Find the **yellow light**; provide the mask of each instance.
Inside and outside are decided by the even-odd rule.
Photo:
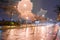
[[[11,24],[14,24],[14,22],[11,22]]]

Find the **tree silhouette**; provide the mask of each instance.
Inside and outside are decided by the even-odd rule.
[[[14,7],[17,6],[18,2],[14,2],[18,0],[0,0],[0,6],[1,4],[0,8],[2,8],[7,14],[10,18],[11,20],[12,16],[12,13],[18,13],[18,10]]]
[[[2,3],[10,2],[8,0],[0,0],[1,4]]]
[[[56,9],[57,17],[57,21],[60,21],[60,5],[57,5]]]

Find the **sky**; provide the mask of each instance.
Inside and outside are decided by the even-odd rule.
[[[31,0],[33,3],[33,8],[32,12],[36,14],[38,14],[38,12],[39,12],[41,8],[47,10],[47,12],[45,16],[49,18],[54,19],[57,17],[57,13],[55,12],[54,11],[56,7],[56,5],[59,5],[60,4],[60,0]],[[6,13],[2,10],[4,9],[0,9],[0,20],[4,19],[3,18],[7,20],[10,20]],[[1,5],[0,4],[0,6],[1,6]],[[17,19],[17,16],[16,17]]]
[[[57,13],[53,11],[56,9],[56,5],[59,5],[60,4],[60,0],[32,0],[34,3],[34,7],[33,11],[34,13],[39,12],[40,9],[42,8],[47,10],[46,17],[52,18],[55,19],[57,15]]]

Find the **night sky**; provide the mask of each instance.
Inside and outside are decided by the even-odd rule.
[[[39,12],[41,8],[42,8],[47,10],[46,18],[47,17],[54,19],[57,17],[57,13],[53,11],[56,9],[56,5],[59,5],[60,4],[60,0],[31,0],[33,3],[33,8],[32,12],[36,14],[37,13]],[[6,13],[2,10],[4,9],[0,9],[0,20],[5,19],[6,20],[10,20]],[[15,15],[16,18],[15,19],[18,17],[16,16]],[[0,4],[0,6],[1,6],[1,5]]]

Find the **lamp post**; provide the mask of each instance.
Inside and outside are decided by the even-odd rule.
[[[13,15],[14,15],[12,11],[11,13],[11,21],[13,21]]]
[[[27,23],[28,17],[26,17],[26,29],[27,27]]]

